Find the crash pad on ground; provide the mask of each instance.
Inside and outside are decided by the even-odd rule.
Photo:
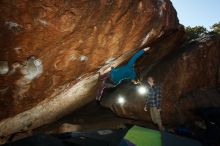
[[[161,146],[161,135],[159,131],[148,129],[141,127],[137,126],[133,126],[127,133],[124,138],[135,144],[137,145],[135,146]]]

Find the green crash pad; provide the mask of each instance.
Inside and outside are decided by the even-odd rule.
[[[137,146],[159,146],[163,145],[161,143],[161,133],[159,131],[148,129],[141,127],[137,126],[133,126],[127,133],[124,138],[125,139],[129,140],[131,142]]]

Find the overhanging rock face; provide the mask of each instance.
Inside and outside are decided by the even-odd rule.
[[[161,82],[163,89],[164,102],[163,107],[165,115],[164,118],[167,123],[181,123],[193,121],[196,119],[196,112],[194,112],[200,108],[209,107],[220,107],[220,96],[219,91],[216,91],[220,83],[219,79],[220,75],[219,73],[220,63],[220,39],[219,35],[211,35],[207,34],[200,37],[194,40],[192,40],[186,45],[180,49],[179,53],[172,54],[163,60],[158,65],[153,68],[149,74],[154,75],[159,82]]]
[[[54,121],[93,100],[96,89],[97,75],[99,69],[107,69],[109,62],[117,65],[127,60],[133,54],[138,50],[132,49],[150,45],[153,49],[149,52],[150,60],[144,62],[139,60],[139,64],[151,64],[172,51],[178,43],[182,41],[184,33],[183,28],[179,25],[175,10],[169,0],[116,0],[95,0],[91,1],[83,0],[76,1],[66,0],[43,1],[25,0],[18,0],[12,1],[2,0],[0,3],[0,41],[0,61],[8,62],[3,67],[0,78],[1,89],[0,92],[0,136],[7,135],[20,131],[35,128]],[[167,38],[165,47],[159,47],[163,38]]]
[[[162,103],[161,105],[163,122],[169,126],[185,124],[189,124],[194,125],[193,121],[198,120],[198,110],[205,107],[220,107],[220,100],[219,87],[220,81],[219,79],[220,75],[219,71],[220,67],[220,39],[219,35],[205,35],[184,44],[177,50],[162,59],[152,66],[144,76],[145,83],[149,75],[155,78],[156,82],[160,84],[162,89]],[[103,102],[103,105],[109,108],[120,116],[138,120],[151,121],[149,112],[144,111],[145,102],[147,98],[139,95],[133,84],[125,84],[118,87],[112,94],[108,95]],[[124,95],[126,102],[122,105],[117,102],[119,95]]]

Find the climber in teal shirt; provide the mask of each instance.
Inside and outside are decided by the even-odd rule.
[[[136,60],[140,57],[147,51],[150,49],[149,47],[147,48],[145,48],[139,51],[129,60],[127,64],[119,67],[114,68],[114,66],[111,70],[111,71],[103,75],[100,75],[99,80],[101,81],[101,85],[99,87],[96,98],[98,100],[102,99],[101,98],[102,93],[105,88],[111,88],[116,86],[121,83],[122,80],[128,79],[135,83],[137,79],[137,75],[134,67]]]

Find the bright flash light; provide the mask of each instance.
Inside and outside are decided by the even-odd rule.
[[[143,95],[148,93],[148,91],[147,87],[143,86],[139,86],[138,89],[137,89],[139,94]]]
[[[123,96],[119,96],[118,99],[117,99],[119,104],[124,104],[125,102],[125,98]]]

